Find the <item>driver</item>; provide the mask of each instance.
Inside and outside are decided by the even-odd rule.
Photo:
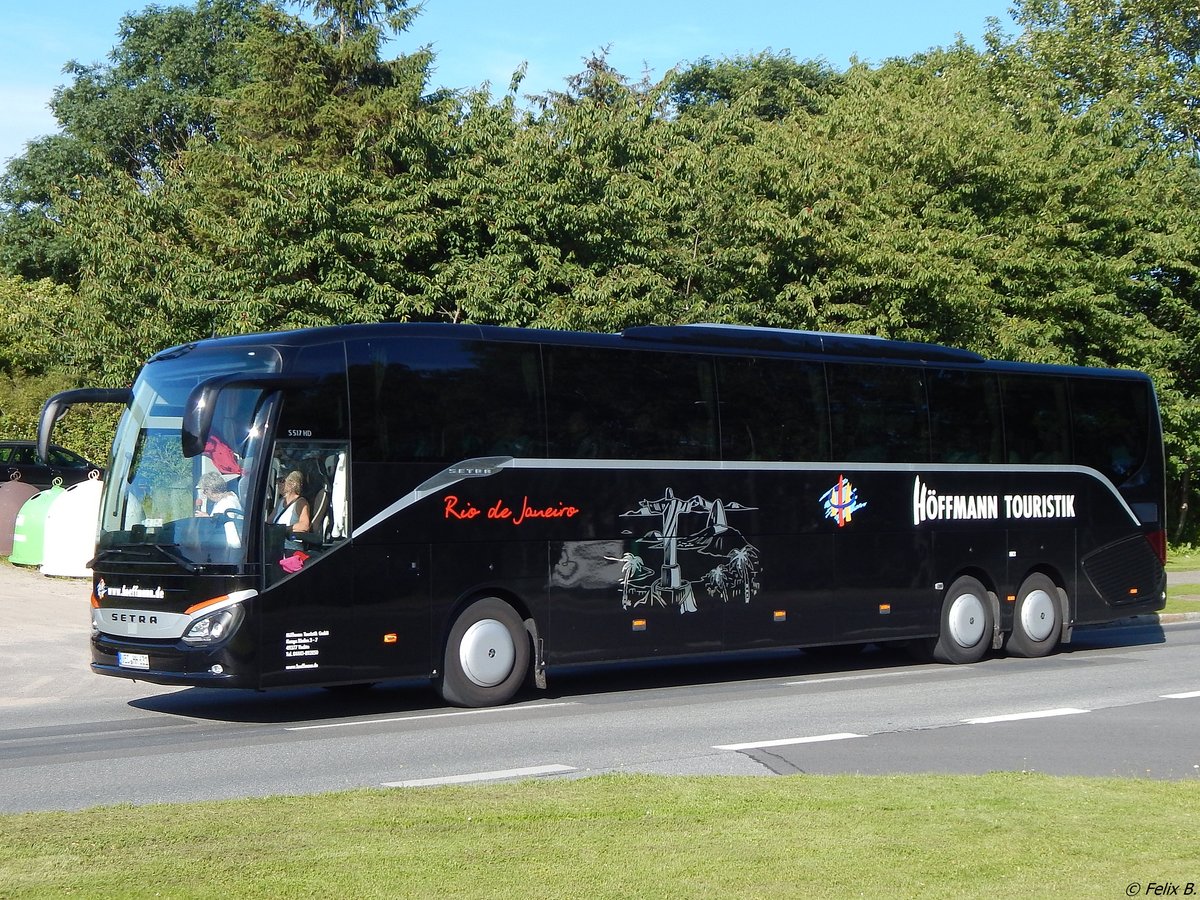
[[[201,497],[197,502],[195,515],[199,517],[219,517],[225,519],[223,530],[227,546],[235,548],[240,546],[239,526],[242,515],[242,507],[238,495],[229,489],[225,480],[219,472],[206,472],[201,477],[198,487],[201,492]]]
[[[207,472],[201,476],[198,486],[201,494],[196,510],[195,515],[200,517],[217,516],[230,512],[241,512],[241,505],[240,500],[235,492],[229,490],[226,481],[219,472]]]

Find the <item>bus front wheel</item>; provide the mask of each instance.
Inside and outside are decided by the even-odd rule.
[[[491,597],[474,601],[460,614],[450,632],[445,649],[442,672],[438,682],[439,693],[448,704],[468,707],[482,707],[500,705],[512,698],[524,682],[530,663],[529,640],[521,618],[509,604],[497,598]]]
[[[995,619],[988,591],[981,582],[969,575],[955,579],[946,593],[941,613],[939,634],[931,649],[931,656],[938,662],[957,664],[976,662],[984,656],[992,643]]]
[[[1014,613],[1013,630],[1008,640],[1006,650],[1013,656],[1032,658],[1046,656],[1056,648],[1060,640],[1063,622],[1058,590],[1054,582],[1045,575],[1036,572],[1025,579],[1018,592]]]

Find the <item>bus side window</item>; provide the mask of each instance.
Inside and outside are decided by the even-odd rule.
[[[482,456],[544,457],[545,447],[539,347],[533,344],[434,339],[389,339],[349,342],[354,450],[358,461],[398,463],[447,463]]]
[[[1071,433],[1067,399],[1066,379],[1019,375],[1005,375],[1001,377],[1006,453],[1006,462],[1024,464],[1065,464],[1071,461]]]
[[[904,462],[923,462],[929,460],[929,420],[922,369],[914,367],[886,366],[831,363],[827,366],[834,458],[851,461],[899,463]]]
[[[781,359],[732,357],[717,359],[720,406],[722,459],[728,460],[777,461],[823,461],[829,459],[829,421],[823,366],[819,363]]]
[[[1107,476],[1118,486],[1125,484],[1143,467],[1147,456],[1150,415],[1149,385],[1139,382],[1073,378],[1070,383],[1072,424],[1076,463],[1096,469]]]
[[[992,374],[952,369],[928,371],[927,380],[929,385],[932,458],[935,462],[960,463],[999,463],[1003,461],[1002,422],[999,387],[996,377]]]
[[[716,397],[712,360],[697,355],[547,345],[545,355],[550,456],[564,458],[659,459],[718,460]]]

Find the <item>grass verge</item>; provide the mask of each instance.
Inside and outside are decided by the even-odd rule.
[[[97,808],[80,812],[0,816],[0,894],[7,898],[61,896],[282,898],[337,897],[433,897],[746,898],[874,896],[969,897],[1122,896],[1132,883],[1200,883],[1200,782],[1065,778],[1026,773],[1001,773],[978,777],[955,776],[707,778],[698,777],[602,776],[570,781],[535,781],[485,786],[379,791],[172,806]]]
[[[1183,584],[1168,586],[1166,607],[1160,612],[1167,613],[1177,613],[1200,612],[1200,584]],[[1196,889],[1200,892],[1200,883]]]
[[[1166,567],[1167,571],[1177,571],[1200,570],[1200,548],[1188,545],[1173,547],[1168,548]],[[1200,886],[1196,889],[1200,892]]]

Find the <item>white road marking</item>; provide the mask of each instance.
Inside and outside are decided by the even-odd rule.
[[[981,717],[962,720],[966,724],[988,724],[1054,717],[1087,713],[1091,710],[1073,708],[1059,708],[1004,715]]]
[[[443,718],[468,716],[489,713],[512,713],[524,711],[533,711],[575,705],[575,702],[558,702],[519,706],[512,706],[474,709],[443,713],[439,713],[366,720],[368,719],[303,726],[290,726],[284,730],[291,731],[315,730],[355,726],[385,724]]]
[[[927,673],[915,671],[889,671],[891,672],[874,673],[817,678],[785,682],[785,686],[802,686],[831,683],[895,677],[901,677]]]
[[[1200,691],[1190,691],[1192,692],[1178,693],[1174,694],[1160,695],[1160,699],[1191,699],[1200,697]]]
[[[577,771],[571,766],[554,764],[550,765],[519,768],[504,770],[383,783],[383,787],[420,787],[475,783],[534,777]]]
[[[807,737],[722,745],[715,745],[713,749],[721,750],[738,751],[792,745],[837,741],[855,738],[866,737],[866,735],[854,733],[834,733],[829,734]]]

